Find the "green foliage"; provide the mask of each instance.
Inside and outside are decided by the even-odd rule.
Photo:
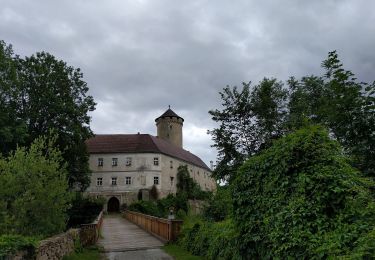
[[[98,248],[94,246],[93,247],[83,248],[81,252],[75,252],[67,256],[65,256],[64,255],[63,260],[98,260],[102,259]]]
[[[188,206],[187,201],[188,201],[186,193],[179,193],[175,195],[171,194],[170,194],[166,197],[157,201],[157,206],[159,210],[159,211],[163,217],[167,217],[169,213],[169,209],[173,207],[175,212],[179,212],[181,210],[185,212],[185,214],[188,210]]]
[[[215,170],[213,176],[219,179],[223,179],[229,181],[234,177],[236,170],[242,163],[246,157],[253,155],[270,145],[273,139],[277,138],[283,134],[283,126],[286,110],[287,91],[283,88],[283,84],[275,79],[269,79],[265,78],[258,84],[251,88],[249,83],[243,83],[243,88],[239,91],[236,87],[230,88],[228,85],[220,94],[222,101],[223,110],[210,110],[209,112],[215,122],[217,122],[221,125],[209,132],[219,153],[218,161],[218,165]]]
[[[170,208],[173,208],[177,218],[181,219],[186,216],[186,214],[188,211],[188,201],[186,193],[182,192],[175,195],[171,194],[164,198],[156,201],[138,201],[133,203],[127,207],[128,210],[142,213],[163,218],[168,218]]]
[[[54,143],[55,138],[48,139],[40,137],[36,139],[31,145],[29,149],[23,148],[19,148],[7,158],[0,158],[0,234],[8,234],[37,235],[48,236],[63,231],[65,227],[67,219],[67,212],[72,197],[68,189],[67,174],[61,154],[55,147]]]
[[[232,206],[231,192],[229,188],[229,186],[225,186],[221,187],[219,186],[215,194],[212,195],[206,202],[205,207],[204,205],[203,215],[207,220],[214,221],[221,221],[225,219],[230,216],[233,209]]]
[[[17,90],[20,83],[19,77],[17,69],[17,64],[13,57],[13,53],[12,46],[7,46],[4,41],[0,41],[0,152],[7,154],[9,152],[16,149],[16,145],[19,143],[24,143],[28,137],[26,124],[17,115],[17,102],[16,98],[18,95]]]
[[[369,176],[375,176],[375,139],[373,134],[375,131],[375,82],[371,84],[360,82],[356,79],[353,73],[344,69],[338,58],[338,54],[334,51],[329,53],[328,58],[321,64],[325,71],[325,75],[321,77],[304,77],[299,81],[292,78],[289,83],[291,89],[290,106],[290,115],[289,124],[296,129],[300,126],[305,117],[313,123],[317,123],[325,125],[333,136],[337,139],[344,148],[346,152],[352,156],[353,162],[356,167]]]
[[[93,222],[102,210],[105,203],[105,201],[102,197],[97,199],[89,197],[82,197],[81,193],[77,192],[74,200],[72,201],[72,205],[68,212],[69,219],[67,227],[79,227],[80,224],[87,224]]]
[[[224,179],[230,183],[235,177],[237,170],[246,158],[257,154],[271,145],[272,141],[301,128],[313,124],[320,124],[325,126],[333,137],[341,144],[344,150],[352,158],[352,165],[368,176],[375,177],[375,81],[371,84],[358,81],[352,72],[344,69],[335,51],[329,53],[327,59],[321,64],[326,73],[322,76],[307,76],[297,80],[292,76],[287,83],[289,93],[283,88],[283,84],[275,79],[265,79],[251,89],[249,84],[244,83],[241,90],[227,86],[220,94],[223,108],[209,111],[214,121],[219,123],[219,127],[209,132],[219,153],[217,165],[213,175],[218,179]]]
[[[373,187],[374,183],[364,178],[354,169],[349,165],[338,144],[329,138],[328,133],[320,127],[310,126],[277,141],[272,147],[249,159],[241,168],[233,184],[233,215],[236,226],[240,232],[241,250],[242,256],[249,258],[323,258],[352,257],[357,256],[364,257],[370,255],[374,252],[374,243],[370,242],[374,235],[375,219],[374,220],[375,208],[374,199],[369,188]]]
[[[177,189],[177,193],[184,193],[187,195],[188,199],[196,199],[200,200],[208,198],[209,194],[208,192],[202,190],[197,182],[190,177],[189,171],[187,165],[182,165],[184,166],[179,166],[177,172],[177,183],[176,185]]]
[[[161,248],[175,259],[178,260],[203,260],[204,258],[197,256],[191,255],[191,253],[187,251],[180,246],[176,244],[168,244],[164,246]]]
[[[11,255],[19,251],[25,251],[29,254],[27,256],[31,258],[34,254],[35,248],[37,245],[39,240],[37,238],[31,237],[27,237],[19,235],[1,235],[0,238],[0,259],[7,258],[5,257]]]
[[[202,219],[196,218],[196,219],[184,222],[181,235],[178,243],[184,248],[195,255],[203,256],[207,259],[240,259],[238,244],[238,234],[230,218],[223,222],[218,222],[216,223],[204,221]]]
[[[79,237],[75,239],[74,240],[74,252],[77,253],[82,253],[84,249],[82,245]]]
[[[158,191],[156,185],[155,186],[154,184],[150,190],[150,198],[154,200],[157,200],[158,198]]]
[[[89,112],[95,110],[95,103],[92,97],[87,95],[88,89],[86,82],[82,81],[83,75],[80,70],[69,66],[63,61],[56,59],[53,55],[43,52],[22,59],[14,55],[10,46],[6,46],[4,42],[0,42],[0,148],[0,152],[6,155],[17,147],[17,145],[28,146],[39,136],[47,135],[53,128],[58,136],[56,144],[62,152],[63,158],[67,163],[69,187],[77,186],[84,190],[89,184],[88,154],[86,150],[85,142],[92,134],[89,127],[90,119]]]
[[[127,209],[130,211],[140,212],[141,213],[154,216],[160,217],[160,212],[155,202],[153,201],[146,201],[140,200],[129,205]]]

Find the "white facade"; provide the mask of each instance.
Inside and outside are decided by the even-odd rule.
[[[118,210],[119,204],[130,204],[138,199],[138,194],[142,194],[142,199],[147,198],[152,187],[155,185],[158,192],[159,198],[176,193],[177,171],[179,166],[187,165],[190,175],[200,186],[202,190],[213,191],[216,189],[216,182],[211,177],[211,171],[199,157],[183,149],[182,130],[184,119],[171,110],[170,107],[167,111],[159,117],[155,119],[158,136],[152,136],[148,134],[108,135],[98,135],[86,141],[90,155],[89,163],[92,173],[90,185],[87,192],[90,196],[105,197],[108,202],[106,206],[111,210]]]
[[[139,190],[146,189],[150,190],[154,184],[157,188],[160,198],[176,193],[177,170],[180,165],[187,165],[189,170],[190,176],[201,186],[202,190],[212,191],[216,189],[216,182],[210,177],[211,173],[208,169],[196,166],[190,163],[163,154],[149,153],[114,153],[112,154],[91,154],[89,161],[90,168],[92,172],[90,185],[86,192],[92,196],[99,196],[104,197],[108,200],[112,197],[116,197],[121,204],[130,204],[138,199],[138,194]]]

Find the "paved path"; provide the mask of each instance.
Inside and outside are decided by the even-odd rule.
[[[101,237],[99,238],[98,245],[102,247],[105,253],[107,258],[112,259],[155,259],[174,259],[159,248],[164,245],[161,241],[151,235],[134,224],[123,218],[118,214],[111,214],[104,217],[101,232]]]

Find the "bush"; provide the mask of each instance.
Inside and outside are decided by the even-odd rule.
[[[102,197],[97,199],[89,197],[86,198],[82,197],[81,193],[77,193],[75,198],[72,203],[72,206],[68,212],[69,218],[68,227],[76,227],[82,224],[87,224],[93,222],[102,210],[105,201]]]
[[[150,199],[155,200],[159,199],[158,198],[158,191],[156,186],[154,184],[150,190]]]
[[[0,259],[6,258],[6,256],[10,256],[18,251],[27,251],[29,259],[33,257],[32,256],[38,243],[38,239],[33,237],[27,237],[19,235],[3,235],[1,236],[0,237]]]
[[[180,238],[178,242],[181,246],[190,252],[195,255],[202,256],[208,259],[241,259],[238,253],[239,252],[238,241],[238,235],[232,222],[230,219],[223,222],[214,223],[205,221],[201,219],[197,218],[192,221],[187,221],[183,226]]]
[[[133,211],[145,214],[154,216],[161,217],[161,214],[155,202],[151,201],[142,201],[142,200],[131,204],[127,209],[130,211]]]
[[[156,201],[138,201],[129,205],[128,210],[138,212],[145,214],[159,217],[163,218],[167,218],[169,214],[169,210],[172,206],[174,209],[174,211],[177,217],[182,218],[186,213],[188,211],[187,196],[185,193],[179,193],[175,196],[172,194],[170,194],[166,197],[162,199]],[[180,212],[180,214],[176,213]]]
[[[49,236],[61,232],[66,228],[67,216],[67,211],[70,206],[72,195],[68,188],[67,172],[65,166],[61,153],[55,147],[56,136],[48,140],[45,138],[39,138],[34,141],[28,149],[24,148],[19,148],[8,156],[8,158],[0,158],[0,234],[19,234],[29,236]]]
[[[218,187],[216,193],[211,196],[210,197],[204,207],[203,211],[203,215],[207,220],[214,221],[221,221],[229,217],[232,211],[232,205],[231,192],[228,186],[223,186],[225,187]]]
[[[239,236],[231,219],[227,219],[226,221],[216,223],[212,225],[211,232],[211,238],[209,243],[209,247],[207,249],[206,257],[209,259],[231,259],[233,260],[238,259],[242,259],[239,254],[239,243],[238,236]]]
[[[182,192],[180,192],[175,195],[171,194],[170,194],[165,198],[161,199],[157,201],[157,206],[161,215],[164,217],[167,217],[169,213],[169,209],[172,207],[174,208],[174,212],[176,213],[180,211],[188,212],[188,201],[186,193]]]
[[[201,200],[205,199],[209,197],[210,192],[204,191],[203,192],[201,188],[197,182],[191,178],[188,169],[187,165],[183,165],[185,166],[180,166],[178,167],[177,178],[177,194],[181,193],[185,193],[187,195],[188,199],[194,199]]]
[[[369,189],[374,183],[364,178],[348,164],[337,143],[329,138],[328,132],[319,127],[313,126],[298,131],[275,142],[273,146],[260,154],[249,159],[241,168],[233,184],[233,195],[234,221],[240,232],[241,250],[242,256],[249,258],[312,258],[363,257],[370,255],[374,252],[375,246],[373,242],[375,222],[375,208],[374,199]]]

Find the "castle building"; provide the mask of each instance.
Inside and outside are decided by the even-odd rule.
[[[177,172],[178,166],[187,165],[191,177],[198,183],[203,190],[212,191],[216,189],[216,182],[211,176],[211,170],[200,158],[186,150],[183,149],[183,125],[184,119],[178,115],[169,108],[166,112],[159,117],[155,119],[157,130],[157,136],[146,134],[120,134],[96,135],[92,138],[86,141],[87,148],[90,155],[89,161],[89,165],[92,172],[90,185],[86,192],[90,196],[106,198],[107,202],[105,209],[109,211],[118,211],[120,205],[125,204],[129,205],[140,198],[144,199],[148,199],[150,195],[150,191],[153,186],[157,188],[159,199],[176,192]]]

